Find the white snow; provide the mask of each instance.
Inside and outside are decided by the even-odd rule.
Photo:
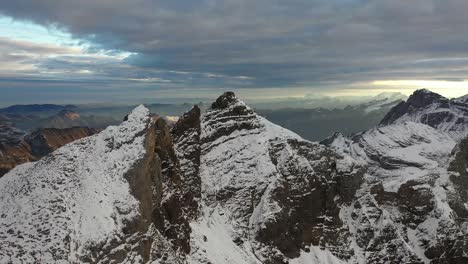
[[[235,237],[235,232],[224,214],[220,215],[218,210],[212,212],[206,211],[205,210],[203,219],[201,221],[191,224],[192,232],[191,236],[192,242],[192,251],[189,257],[188,263],[207,263],[209,262],[219,264],[261,264],[261,263],[252,252],[247,244],[239,246],[233,242],[233,237]]]
[[[375,235],[387,225],[392,226],[401,238],[402,252],[407,252],[416,256],[426,264],[431,261],[423,254],[428,245],[423,245],[425,240],[431,243],[437,243],[440,230],[454,226],[455,222],[452,210],[448,204],[447,195],[447,188],[450,188],[450,182],[447,170],[452,154],[452,152],[458,141],[450,134],[443,129],[439,130],[423,124],[405,121],[368,130],[356,136],[353,140],[337,136],[330,146],[340,153],[345,153],[368,164],[369,168],[365,177],[366,181],[357,195],[362,207],[358,212],[352,210],[353,205],[343,208],[340,215],[341,219],[346,223],[355,238],[359,233],[361,228],[371,225]],[[433,196],[434,210],[425,216],[425,221],[414,228],[401,225],[401,211],[397,204],[393,206],[387,204],[379,205],[369,193],[371,184],[382,184],[385,192],[397,193],[401,185],[412,180],[419,183],[411,188],[415,190],[422,189],[431,191]],[[354,240],[353,246],[357,255],[359,263],[365,263],[361,254],[366,248],[359,248]],[[352,213],[357,214],[358,219],[352,218]],[[377,216],[378,222],[374,221]]]
[[[149,120],[149,112],[144,106],[139,106],[128,116],[128,120],[117,126],[110,127],[98,134],[75,142],[61,148],[37,162],[20,165],[0,179],[0,238],[2,245],[0,252],[0,260],[10,259],[14,262],[32,263],[38,261],[44,263],[56,263],[57,257],[64,262],[78,262],[78,257],[85,254],[88,246],[99,243],[103,243],[122,232],[123,222],[130,220],[139,215],[139,203],[130,193],[129,185],[124,176],[144,155],[145,151],[143,144],[145,136],[144,132]]]
[[[386,191],[396,192],[400,185],[408,181],[428,177],[434,173],[438,174],[446,169],[451,152],[456,145],[456,141],[446,133],[423,124],[411,122],[405,122],[401,124],[395,124],[371,129],[360,134],[357,142],[352,142],[339,136],[330,146],[338,152],[350,155],[355,159],[370,165],[369,173],[377,180],[382,181]]]
[[[320,247],[316,246],[313,246],[309,247],[309,252],[307,252],[301,251],[301,254],[299,258],[293,259],[289,261],[289,264],[346,264],[346,262],[335,257],[329,250],[325,249],[321,249]]]

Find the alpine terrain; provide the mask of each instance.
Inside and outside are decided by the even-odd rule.
[[[434,264],[468,263],[468,138],[468,102],[466,98],[448,99],[426,90],[419,90],[389,111],[379,126],[349,137],[336,133],[319,143],[305,140],[296,134],[270,122],[256,113],[231,92],[223,93],[203,114],[196,105],[173,124],[167,124],[167,119],[152,113],[143,105],[134,109],[119,126],[111,126],[96,134],[69,143],[38,160],[20,165],[5,174],[0,180],[0,263],[166,263],[257,264],[430,263]],[[13,131],[8,136],[20,145],[19,135]]]

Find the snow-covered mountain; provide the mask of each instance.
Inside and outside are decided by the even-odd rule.
[[[468,263],[468,221],[466,217],[468,212],[466,165],[467,159],[465,154],[468,150],[465,140],[461,140],[466,133],[467,124],[463,112],[464,107],[459,103],[461,99],[448,100],[437,94],[424,90],[418,90],[408,100],[394,107],[386,116],[379,127],[365,131],[348,139],[337,133],[321,142],[339,153],[349,155],[368,167],[362,184],[350,206],[342,209],[341,216],[353,234],[359,263]]]
[[[461,139],[468,135],[468,103],[467,96],[453,99],[449,99],[428,90],[423,89],[415,91],[406,102],[402,102],[387,113],[381,123],[382,125],[395,124],[400,124],[409,121],[426,124],[441,131],[447,132],[457,139]]]
[[[0,178],[0,263],[210,263],[214,264],[247,263],[335,264],[340,263],[466,263],[468,255],[468,205],[467,182],[468,143],[453,137],[444,130],[416,122],[398,122],[368,130],[348,139],[337,133],[320,143],[312,143],[258,115],[229,91],[219,97],[202,116],[198,106],[186,113],[170,128],[162,118],[151,114],[144,106],[137,107],[121,125],[110,127],[96,135],[76,141],[61,148],[37,162],[19,166]]]

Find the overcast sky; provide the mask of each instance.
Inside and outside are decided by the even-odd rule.
[[[223,90],[238,90],[250,96],[284,96],[308,93],[373,93],[386,90],[409,92],[417,88],[429,88],[452,97],[468,92],[467,74],[468,60],[468,1],[463,0],[206,0],[16,0],[12,1],[0,1],[0,104],[28,102],[63,101],[95,102],[104,101],[120,102],[141,100],[151,98],[189,98],[214,97]]]

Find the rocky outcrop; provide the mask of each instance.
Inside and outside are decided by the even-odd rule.
[[[180,171],[182,194],[182,202],[186,217],[191,220],[198,218],[201,195],[200,161],[201,157],[201,147],[200,143],[201,123],[200,121],[201,111],[198,106],[194,106],[191,110],[183,115],[175,124],[172,129],[172,134],[175,144],[176,153],[180,166]]]
[[[158,210],[153,210],[153,219],[155,227],[166,240],[170,241],[170,248],[165,250],[159,250],[158,247],[154,247],[156,253],[155,257],[164,263],[180,263],[190,251],[190,237],[191,229],[189,225],[189,218],[185,213],[188,206],[185,202],[186,192],[185,183],[181,177],[182,173],[180,168],[180,164],[174,148],[173,138],[171,134],[171,130],[163,118],[157,117],[155,123],[155,150],[157,157],[157,163],[160,164],[157,176],[160,180],[161,190],[155,192],[157,199],[156,201]],[[172,250],[176,256],[183,256],[181,257],[171,257],[172,261],[164,260],[164,256],[171,252]]]
[[[275,212],[268,220],[262,223],[256,238],[266,245],[274,245],[287,257],[291,259],[299,257],[301,250],[305,250],[311,246],[317,246],[327,249],[341,259],[349,260],[355,254],[352,250],[349,230],[339,217],[341,205],[350,204],[361,184],[365,168],[356,163],[349,166],[343,166],[343,157],[338,156],[331,150],[306,141],[296,140],[287,140],[289,141],[273,144],[270,154],[281,176],[271,191],[270,203],[277,203],[279,211]],[[265,263],[282,263],[288,260],[282,258],[271,258]]]
[[[465,205],[468,201],[468,161],[468,138],[463,140],[459,143],[454,151],[454,155],[453,159],[450,164],[449,169],[452,173],[450,177],[455,186],[455,191],[454,195],[451,200],[452,205],[451,206],[454,210],[460,219],[468,219],[468,209]]]

